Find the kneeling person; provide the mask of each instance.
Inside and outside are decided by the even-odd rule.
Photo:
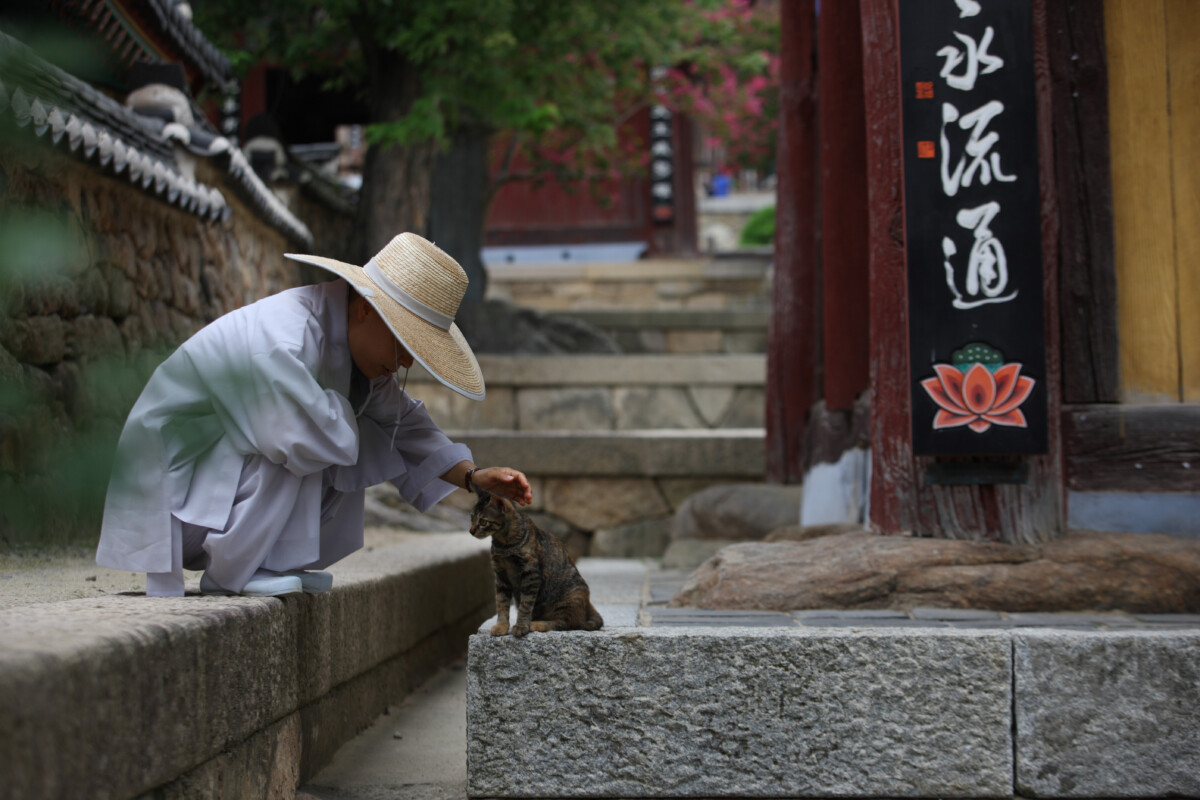
[[[202,592],[261,595],[328,591],[332,577],[318,571],[362,547],[365,488],[389,481],[409,503],[424,512],[457,488],[477,485],[525,505],[532,500],[528,479],[514,468],[475,468],[469,448],[453,442],[432,422],[422,403],[409,397],[395,379],[397,369],[418,362],[445,386],[471,399],[481,400],[486,392],[479,364],[453,319],[467,287],[467,276],[452,257],[418,235],[399,234],[363,268],[320,256],[287,255],[337,274],[337,280],[285,291],[224,315],[194,335],[158,367],[131,411],[120,438],[105,507],[97,560],[101,566],[147,573],[148,595],[177,596],[184,594],[183,569],[203,569]]]

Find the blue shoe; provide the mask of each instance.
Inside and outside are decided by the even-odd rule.
[[[209,576],[207,572],[202,575],[200,582],[201,593],[207,595],[221,595],[225,596],[238,595],[252,597],[267,597],[298,593],[303,592],[303,586],[300,578],[290,575],[285,575],[259,570],[251,578],[240,592],[229,591],[220,586]]]
[[[299,578],[304,593],[311,594],[320,594],[330,592],[333,584],[333,577],[330,573],[321,571],[311,571],[293,570],[281,574]]]

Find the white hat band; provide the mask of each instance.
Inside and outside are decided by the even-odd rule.
[[[443,330],[448,331],[454,322],[453,318],[430,307],[414,297],[396,284],[382,271],[373,258],[364,267],[365,273],[390,297],[406,309],[419,317]]]

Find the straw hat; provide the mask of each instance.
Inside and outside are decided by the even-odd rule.
[[[363,267],[313,255],[284,254],[288,258],[313,265],[340,275],[378,311],[394,335],[422,366],[447,387],[471,399],[480,400],[485,396],[484,379],[477,360],[465,338],[453,320],[468,285],[468,277],[455,259],[421,236],[406,232],[397,236]]]

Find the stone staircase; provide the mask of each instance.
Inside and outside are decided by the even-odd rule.
[[[524,470],[533,482],[535,519],[569,541],[577,555],[658,556],[667,548],[672,516],[686,498],[713,484],[762,480],[764,458],[763,395],[765,357],[759,354],[702,356],[700,355],[480,356],[480,362],[488,382],[488,397],[480,403],[469,401],[439,386],[426,374],[409,376],[410,387],[452,438],[470,446],[477,463],[510,465]],[[467,505],[474,499],[460,492],[452,501]]]
[[[469,444],[479,464],[507,464],[524,470],[534,484],[534,518],[567,540],[576,556],[660,556],[668,544],[672,516],[687,497],[714,484],[762,480],[764,458],[765,354],[769,265],[760,254],[714,259],[597,264],[498,265],[490,268],[490,293],[538,310],[570,314],[610,333],[626,350],[621,355],[479,355],[489,392],[478,404],[448,391],[417,369],[409,377],[411,392],[425,401],[435,421],[456,440]],[[470,503],[466,494],[451,502]]]
[[[701,259],[651,259],[620,263],[591,263],[511,265],[497,264],[489,268],[489,297],[503,298],[522,306],[550,312],[613,311],[768,311],[770,304],[770,253],[734,251]]]

